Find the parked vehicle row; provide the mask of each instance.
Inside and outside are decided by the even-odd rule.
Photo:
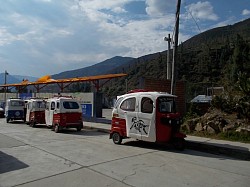
[[[134,90],[127,94],[118,96],[112,112],[112,118],[110,134],[110,139],[112,139],[115,144],[121,144],[122,140],[126,138],[132,138],[143,141],[160,143],[163,144],[170,143],[174,145],[177,149],[182,150],[185,148],[185,139],[186,135],[180,132],[180,127],[182,122],[181,115],[176,110],[175,96],[167,93],[145,91],[143,90]],[[11,120],[22,120],[34,128],[38,124],[46,124],[47,127],[52,128],[56,133],[60,132],[63,128],[77,128],[75,129],[80,132],[83,127],[82,111],[81,104],[71,97],[61,96],[57,96],[49,99],[34,98],[24,101],[20,99],[8,99],[6,104],[5,113],[7,123]]]
[[[56,96],[49,99],[36,98],[32,98],[24,101],[24,100],[18,98],[14,98],[8,99],[6,103],[5,112],[6,122],[8,123],[15,120],[21,120],[26,123],[32,127],[34,127],[38,124],[46,124],[47,127],[52,128],[56,133],[60,132],[64,128],[76,128],[78,132],[83,128],[82,111],[80,103],[76,100],[71,97],[65,96]]]

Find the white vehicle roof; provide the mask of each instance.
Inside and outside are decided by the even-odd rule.
[[[24,100],[23,100],[19,98],[9,98],[6,103],[5,109],[6,107],[9,108],[7,107],[16,108],[16,107],[21,108],[19,107],[23,108],[25,103]],[[24,104],[19,106],[19,104],[16,106],[10,106],[14,103],[17,103],[15,102],[19,103],[23,103]]]
[[[20,98],[10,98],[6,101],[25,101]]]
[[[62,101],[66,100],[70,100],[78,102],[77,101],[77,100],[69,96],[56,96],[47,100],[50,101],[58,101],[62,100]]]
[[[152,96],[152,97],[157,98],[161,96],[176,98],[177,96],[170,94],[166,92],[158,92],[154,91],[150,91],[148,92],[138,92],[130,93],[118,96],[117,98],[124,97],[128,97],[133,96],[137,97],[141,95],[145,95],[143,96],[147,95]]]
[[[9,98],[8,100],[7,98],[6,106],[9,105],[11,104],[9,103],[16,102],[21,102],[25,103],[24,100],[23,100],[19,98]]]
[[[27,100],[25,100],[29,102],[34,101],[44,101],[48,99],[38,98],[31,98]]]

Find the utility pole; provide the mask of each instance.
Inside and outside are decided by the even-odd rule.
[[[165,37],[164,40],[168,42],[167,58],[167,71],[166,69],[167,77],[166,75],[167,80],[171,79],[171,69],[172,69],[170,61],[170,48],[171,38],[169,33],[168,36],[169,37]]]
[[[7,77],[8,73],[5,69],[4,83],[5,86],[7,82]],[[6,104],[6,91],[7,87],[4,87],[4,101]]]
[[[181,0],[177,0],[176,18],[175,31],[174,43],[173,50],[173,56],[172,71],[171,88],[171,94],[175,95],[175,91],[176,77],[175,63],[176,63],[178,48],[178,43],[179,27],[179,22],[180,10]]]
[[[126,77],[125,82],[125,88],[126,86],[125,90],[126,88],[126,93],[128,93],[128,79]]]

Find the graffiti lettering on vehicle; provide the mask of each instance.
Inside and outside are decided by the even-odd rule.
[[[135,118],[134,116],[132,119],[132,127],[131,125],[130,129],[134,128],[135,129],[141,133],[141,131],[142,129],[144,133],[147,134],[148,134],[148,133],[145,128],[149,126],[150,125],[145,125],[143,121],[141,120],[137,120],[136,116]]]

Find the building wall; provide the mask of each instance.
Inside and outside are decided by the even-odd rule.
[[[144,78],[143,82],[141,83],[142,87],[141,88],[148,90],[165,92],[171,93],[171,80],[156,80],[148,78]],[[177,97],[176,101],[177,103],[177,111],[178,111],[183,115],[185,114],[186,110],[186,105],[185,88],[185,82],[183,81],[177,81],[176,84],[176,89],[175,94]]]
[[[92,112],[92,116],[93,118],[95,114],[102,115],[99,110],[100,110],[101,110],[98,104],[98,107],[96,107],[94,106],[95,102],[94,101],[94,97],[95,97],[93,92],[85,93],[77,92],[75,93],[60,93],[61,95],[66,96],[71,96],[79,101],[81,105],[91,105]],[[28,98],[33,97],[47,98],[51,98],[59,94],[57,93],[31,93],[33,94],[27,93],[27,96]],[[17,97],[25,98],[25,94],[24,93],[20,94],[16,93],[6,93],[6,99],[11,98],[19,98]],[[4,93],[0,93],[0,101],[4,101]],[[98,110],[94,112],[94,109]]]
[[[17,98],[18,97],[18,93],[6,93],[6,99],[11,98]],[[4,93],[0,93],[0,101],[4,101]]]

